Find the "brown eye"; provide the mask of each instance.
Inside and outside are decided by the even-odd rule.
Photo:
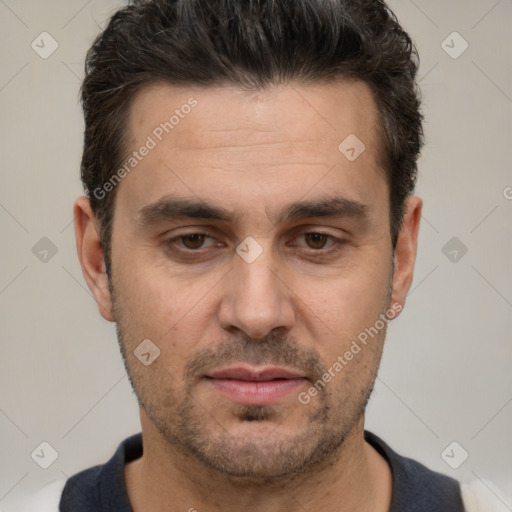
[[[182,242],[185,247],[189,249],[199,249],[204,243],[206,236],[207,235],[201,234],[190,234],[181,237]]]
[[[306,233],[304,236],[306,242],[310,248],[315,249],[323,249],[328,241],[331,237],[328,235],[320,233]]]

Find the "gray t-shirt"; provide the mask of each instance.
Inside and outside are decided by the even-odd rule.
[[[365,439],[389,462],[393,476],[392,502],[390,512],[464,512],[459,482],[450,477],[431,471],[421,464],[411,459],[400,456],[372,432],[365,431]],[[59,508],[60,512],[133,512],[129,502],[124,481],[124,464],[143,456],[142,435],[139,433],[128,438],[121,443],[112,458],[105,464],[86,469],[68,479],[62,493]]]

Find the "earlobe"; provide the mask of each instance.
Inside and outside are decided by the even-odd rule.
[[[406,202],[406,209],[400,231],[395,248],[394,263],[395,270],[393,275],[391,303],[394,304],[398,303],[403,307],[413,279],[414,266],[416,259],[418,235],[422,208],[422,199],[415,195],[408,198]]]
[[[95,215],[91,208],[88,197],[81,197],[76,200],[74,207],[74,219],[77,252],[84,277],[88,285],[96,300],[100,313],[106,320],[114,321],[112,302],[104,258],[103,248],[100,240],[98,223]]]

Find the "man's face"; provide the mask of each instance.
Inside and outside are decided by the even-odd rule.
[[[255,95],[234,88],[178,89],[163,85],[148,87],[135,97],[130,113],[128,151],[155,144],[117,186],[112,239],[112,259],[114,311],[125,361],[142,409],[142,417],[162,434],[165,440],[213,467],[233,475],[263,477],[299,472],[337,448],[360,421],[376,375],[385,334],[382,317],[392,306],[393,259],[389,225],[389,188],[380,163],[376,105],[367,86],[361,83],[339,83],[330,85],[282,86]],[[147,338],[160,350],[160,355],[146,367],[133,352]],[[168,133],[160,127],[179,109],[180,116]],[[363,345],[360,334],[371,328],[372,334]],[[365,145],[365,150],[354,160],[361,148],[354,135]],[[351,350],[354,358],[344,357]]]

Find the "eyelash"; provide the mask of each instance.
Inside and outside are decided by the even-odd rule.
[[[306,248],[306,251],[311,251],[311,254],[326,255],[337,252],[345,242],[345,241],[327,233],[320,231],[306,231],[299,234],[294,240],[294,241],[305,235],[318,235],[327,236],[327,244],[330,240],[332,243],[331,247],[327,249],[321,248],[320,249]],[[184,254],[200,253],[208,249],[208,248],[204,248],[192,249],[188,248],[178,247],[175,244],[187,237],[195,235],[202,236],[215,240],[209,233],[201,232],[190,232],[172,238],[165,242],[166,248],[174,249]],[[214,247],[218,247],[218,244],[215,244],[209,248]],[[296,247],[294,244],[290,247]]]
[[[198,236],[203,236],[210,239],[214,240],[214,237],[210,236],[210,234],[201,232],[190,232],[192,233],[188,233],[182,234],[167,241],[166,244],[168,246],[172,246],[176,241],[180,241],[185,238],[188,237],[195,235]],[[203,248],[196,249],[184,248],[180,248],[178,249],[184,252],[189,252],[191,253],[196,252],[200,253],[199,252],[205,249]]]

